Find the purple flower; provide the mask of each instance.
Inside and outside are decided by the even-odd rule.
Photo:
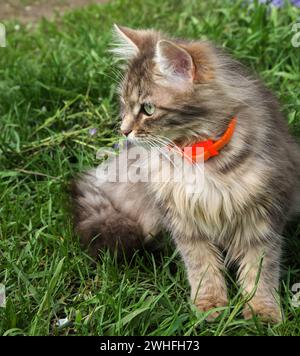
[[[292,0],[292,4],[297,7],[300,7],[300,0]]]
[[[260,5],[261,4],[272,5],[278,8],[282,7],[284,4],[284,0],[259,0]]]
[[[285,1],[283,0],[259,0],[259,3],[269,5],[271,5],[277,8],[280,8],[284,6]],[[297,7],[300,7],[300,0],[291,0],[291,4]],[[253,0],[252,1],[253,3]]]
[[[93,128],[89,129],[89,134],[90,136],[94,136],[97,132],[98,130],[96,128]]]
[[[120,139],[119,142],[113,144],[113,149],[116,150],[121,150],[126,149],[128,148],[130,143],[129,140],[125,139]]]
[[[274,0],[270,2],[273,6],[279,8],[283,6],[284,5],[284,1],[282,0]]]

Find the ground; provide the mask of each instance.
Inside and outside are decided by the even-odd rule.
[[[300,48],[292,46],[293,26],[300,18],[299,8],[289,7],[281,9],[271,9],[263,5],[246,5],[246,1],[214,0],[210,9],[205,1],[174,0],[117,0],[102,4],[72,9],[61,16],[45,20],[35,20],[34,29],[18,20],[0,18],[7,28],[7,47],[0,50],[0,283],[6,287],[6,308],[0,307],[0,335],[264,335],[300,335],[300,310],[292,286],[300,281],[300,255],[299,220],[289,224],[285,232],[286,244],[282,266],[281,293],[285,322],[278,325],[263,324],[259,319],[246,321],[240,316],[244,302],[233,280],[233,271],[227,276],[230,289],[230,303],[214,323],[205,322],[207,315],[198,313],[188,301],[189,289],[183,264],[172,243],[168,242],[162,252],[154,254],[140,251],[129,261],[121,263],[107,253],[102,253],[96,265],[80,247],[78,239],[73,232],[68,206],[67,184],[75,174],[97,164],[96,150],[104,145],[110,147],[117,141],[119,124],[116,89],[118,75],[115,61],[107,50],[111,42],[111,29],[114,22],[133,27],[154,27],[178,37],[211,39],[255,71],[278,96],[291,131],[300,138],[300,106],[299,89]],[[92,128],[98,130],[95,135],[90,134]]]
[[[58,12],[60,14],[70,10],[77,7],[81,7],[89,4],[93,4],[102,3],[106,0],[9,0],[2,3],[0,3],[0,20],[7,19],[16,19],[24,23],[35,23],[42,18],[52,19]]]

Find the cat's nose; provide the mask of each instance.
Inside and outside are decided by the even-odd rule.
[[[122,135],[123,133],[126,137],[133,131],[130,129],[121,129]]]

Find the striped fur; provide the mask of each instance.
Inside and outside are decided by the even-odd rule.
[[[155,137],[163,137],[183,146],[208,137],[216,138],[221,135],[234,115],[238,118],[236,130],[231,141],[218,155],[205,163],[204,189],[198,194],[189,195],[185,179],[181,183],[167,182],[162,184],[142,183],[124,187],[124,183],[106,183],[96,188],[94,174],[90,173],[76,183],[75,203],[77,215],[77,229],[86,245],[97,235],[99,241],[111,241],[98,245],[112,245],[121,239],[124,246],[133,239],[142,244],[145,239],[163,229],[170,231],[185,263],[191,287],[191,297],[200,310],[206,310],[227,304],[226,286],[223,273],[226,266],[232,263],[238,264],[238,279],[245,294],[253,292],[258,272],[261,278],[254,296],[245,308],[244,314],[247,319],[254,313],[267,320],[278,321],[282,318],[275,295],[279,285],[281,251],[283,242],[282,231],[287,220],[299,210],[300,192],[300,156],[298,147],[288,131],[276,100],[259,79],[254,77],[240,64],[209,43],[171,39],[155,31],[136,31],[118,27],[121,43],[126,42],[125,49],[121,46],[114,52],[127,59],[127,68],[124,78],[120,84],[122,129],[131,131],[129,138],[136,143]],[[155,114],[148,118],[140,109],[143,102],[150,102],[156,105]],[[163,164],[152,169],[157,173],[164,170]],[[101,205],[104,199],[111,208]],[[93,197],[89,195],[89,190],[94,190]]]

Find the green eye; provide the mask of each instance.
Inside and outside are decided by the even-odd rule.
[[[153,115],[155,111],[155,109],[156,109],[154,104],[150,103],[144,103],[143,105],[142,103],[142,108],[145,114],[149,116]]]

